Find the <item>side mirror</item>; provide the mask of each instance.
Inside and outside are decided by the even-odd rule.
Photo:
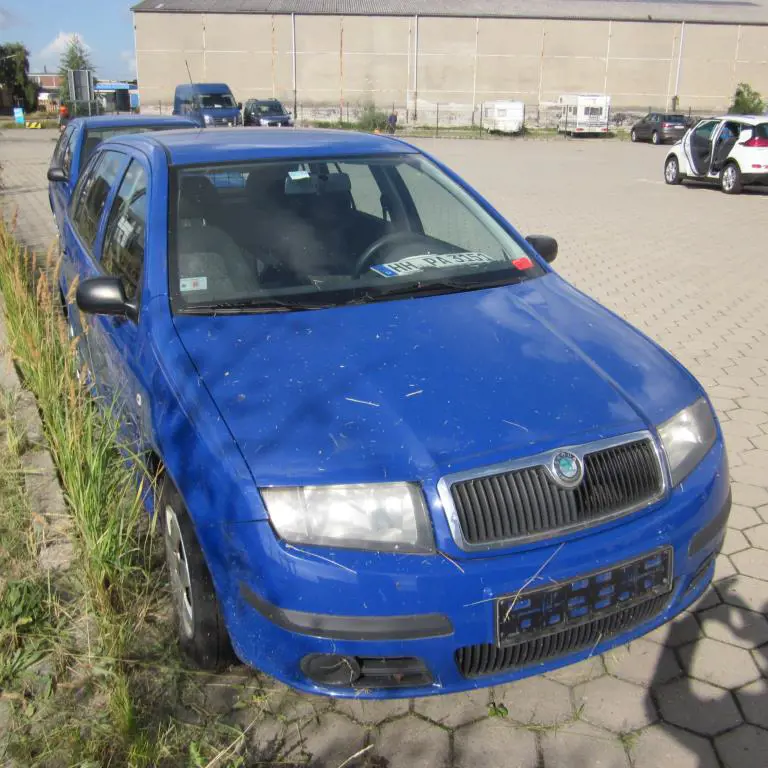
[[[555,238],[544,235],[531,235],[525,238],[527,241],[547,263],[551,263],[556,259],[558,252],[558,244]]]
[[[138,321],[138,307],[136,303],[127,299],[122,281],[118,278],[112,277],[99,277],[86,280],[79,284],[76,293],[76,302],[79,309],[85,313],[125,317],[134,322]]]
[[[243,109],[243,105],[242,102],[238,102],[237,105],[238,109],[241,110]]]
[[[47,176],[48,181],[53,182],[64,182],[68,181],[68,177],[64,169],[59,166],[53,166],[48,169]]]

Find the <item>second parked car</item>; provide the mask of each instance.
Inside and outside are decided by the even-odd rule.
[[[683,136],[688,126],[686,115],[681,114],[659,113],[650,113],[632,126],[630,137],[633,142],[642,141],[649,141],[657,145],[669,142],[676,142]]]
[[[152,131],[198,127],[194,121],[181,117],[156,115],[152,116],[116,115],[74,119],[69,123],[60,136],[52,157],[48,172],[49,190],[49,200],[54,217],[60,230],[63,216],[82,171],[93,153],[102,141],[107,140],[119,135]]]
[[[285,108],[280,101],[274,99],[264,100],[251,99],[246,102],[244,109],[243,119],[246,126],[290,127],[293,123],[290,113]]]

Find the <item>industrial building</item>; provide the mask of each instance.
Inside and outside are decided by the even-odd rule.
[[[549,106],[563,93],[587,92],[611,95],[614,110],[677,107],[696,111],[725,110],[737,84],[743,81],[768,96],[768,0],[436,0],[144,0],[133,8],[141,108],[168,108],[176,85],[191,80],[228,83],[238,100],[275,96],[287,104],[340,109],[371,102],[390,109],[392,105],[411,118],[438,105],[474,113],[483,102],[498,99],[520,100],[534,109]]]

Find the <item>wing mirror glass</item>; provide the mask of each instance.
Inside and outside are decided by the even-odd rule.
[[[48,169],[47,176],[48,181],[53,182],[65,182],[69,180],[67,174],[62,167],[58,166],[53,166]]]

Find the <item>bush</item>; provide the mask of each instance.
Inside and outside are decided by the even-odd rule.
[[[373,132],[376,130],[382,131],[386,129],[388,115],[384,112],[376,108],[375,104],[369,103],[364,106],[360,115],[358,123],[359,130]]]
[[[729,109],[730,114],[758,115],[762,114],[765,108],[765,104],[762,99],[760,93],[756,92],[748,83],[739,83],[734,94],[734,99]]]

